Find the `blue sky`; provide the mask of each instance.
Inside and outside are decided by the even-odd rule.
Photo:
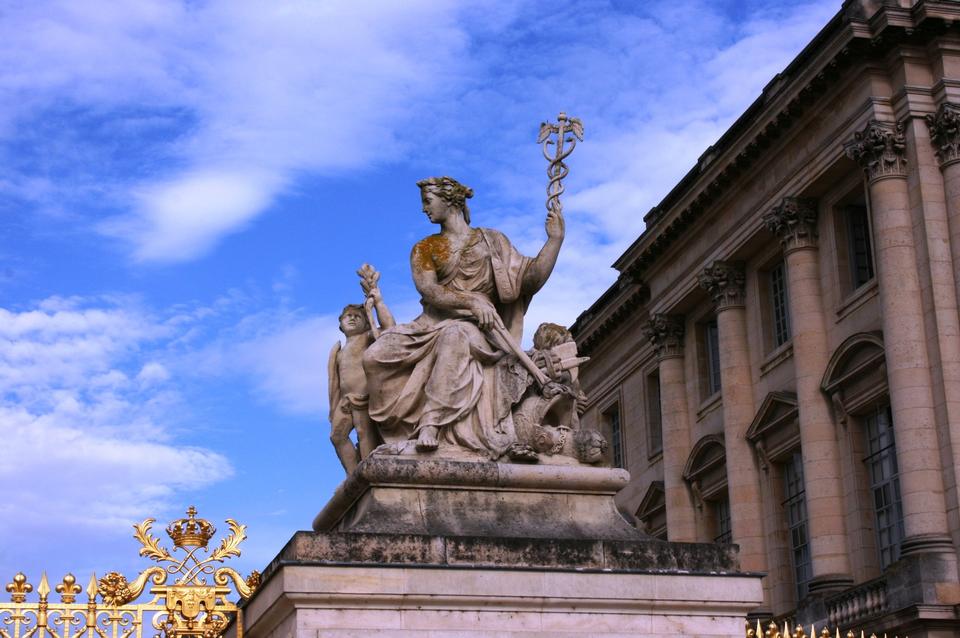
[[[238,564],[244,571],[265,566],[295,530],[306,529],[344,474],[326,437],[326,361],[342,305],[362,300],[355,269],[367,261],[382,271],[381,288],[399,320],[411,320],[418,308],[407,261],[412,242],[434,231],[421,211],[415,180],[449,174],[474,187],[473,223],[502,229],[528,254],[535,253],[544,237],[545,163],[535,142],[539,123],[563,110],[584,120],[587,138],[571,158],[565,205],[568,235],[553,278],[535,300],[527,317],[528,328],[546,319],[570,324],[616,277],[609,265],[642,230],[642,218],[840,7],[840,0],[715,2],[689,1],[470,2],[434,0],[396,2],[197,0],[46,0],[26,3],[0,0],[0,490],[0,578],[23,569],[35,582],[44,568],[55,578],[70,570],[84,583],[92,570],[118,569],[132,576],[145,565],[130,534],[132,524],[150,515],[164,524],[192,504],[221,527],[227,516],[248,524],[250,539]]]

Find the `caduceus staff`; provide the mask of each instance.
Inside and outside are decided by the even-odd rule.
[[[569,174],[569,169],[563,162],[573,151],[578,141],[583,141],[583,126],[581,120],[577,118],[568,118],[565,112],[560,112],[557,123],[545,122],[541,124],[537,142],[542,145],[543,154],[549,163],[547,170],[548,178],[546,207],[549,212],[554,212],[562,217],[562,205],[559,197],[564,191],[562,180]]]
[[[578,141],[583,141],[583,124],[578,118],[568,118],[565,113],[560,112],[557,123],[542,122],[537,141],[542,145],[543,153],[549,164],[547,171],[550,180],[547,187],[548,196],[546,206],[548,213],[553,213],[563,222],[560,196],[564,190],[562,180],[570,171],[563,162],[573,151]],[[513,353],[519,361],[532,375],[541,388],[546,388],[550,382],[549,378],[542,372],[512,337],[502,322],[495,322],[492,333],[505,351]],[[550,152],[551,145],[555,147],[554,154]]]

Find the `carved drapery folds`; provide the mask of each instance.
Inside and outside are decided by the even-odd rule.
[[[930,139],[942,167],[960,160],[960,105],[949,103],[942,103],[935,114],[924,116],[930,131]]]
[[[659,360],[683,356],[683,342],[685,331],[684,320],[682,316],[662,314],[652,314],[649,321],[644,327],[645,334],[655,349]]]
[[[770,231],[780,239],[785,252],[805,248],[816,248],[818,238],[817,221],[818,212],[816,199],[797,197],[785,197],[771,210],[763,216],[763,222]]]
[[[698,277],[699,285],[708,292],[715,303],[718,312],[728,308],[745,306],[745,274],[743,262],[731,262],[718,260],[706,267]]]
[[[844,145],[847,156],[857,162],[871,181],[888,177],[900,177],[906,175],[906,145],[901,124],[870,120],[864,130],[854,134],[854,139]]]

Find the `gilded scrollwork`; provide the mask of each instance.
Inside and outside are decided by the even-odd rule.
[[[255,571],[245,578],[229,566],[216,568],[210,563],[221,563],[240,554],[239,545],[246,537],[244,526],[231,519],[226,520],[230,532],[212,552],[206,549],[216,529],[209,521],[196,517],[196,508],[190,507],[185,518],[173,522],[166,528],[174,547],[172,551],[162,546],[159,538],[151,535],[152,518],[134,525],[134,536],[141,544],[140,555],[158,563],[144,570],[131,582],[120,572],[109,572],[99,580],[93,574],[86,589],[87,603],[75,602],[82,589],[72,574],[67,573],[52,591],[45,574],[36,589],[39,601],[29,601],[28,597],[35,589],[24,574],[18,573],[6,587],[11,596],[11,603],[0,603],[0,638],[105,638],[145,638],[144,628],[152,627],[158,631],[157,638],[219,638],[233,616],[241,613],[237,605],[227,599],[234,591],[243,599],[249,598],[260,584],[260,573]],[[148,602],[134,603],[147,590],[153,596]],[[48,600],[53,590],[60,595],[60,603]],[[175,575],[172,585],[166,582]],[[212,583],[206,582],[208,576],[212,577]]]

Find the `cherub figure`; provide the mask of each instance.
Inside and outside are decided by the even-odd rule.
[[[364,305],[352,304],[345,306],[339,318],[339,325],[346,338],[344,345],[338,340],[331,351],[328,363],[328,383],[331,431],[330,439],[344,468],[348,474],[354,470],[361,459],[366,458],[380,443],[379,437],[371,422],[368,410],[368,391],[367,380],[362,364],[363,354],[382,331],[395,325],[394,318],[384,302],[378,284],[380,274],[368,264],[364,264],[357,273],[361,278],[361,286],[366,296]],[[351,430],[357,430],[358,447],[354,445],[350,437]],[[379,325],[374,322],[374,311]]]

